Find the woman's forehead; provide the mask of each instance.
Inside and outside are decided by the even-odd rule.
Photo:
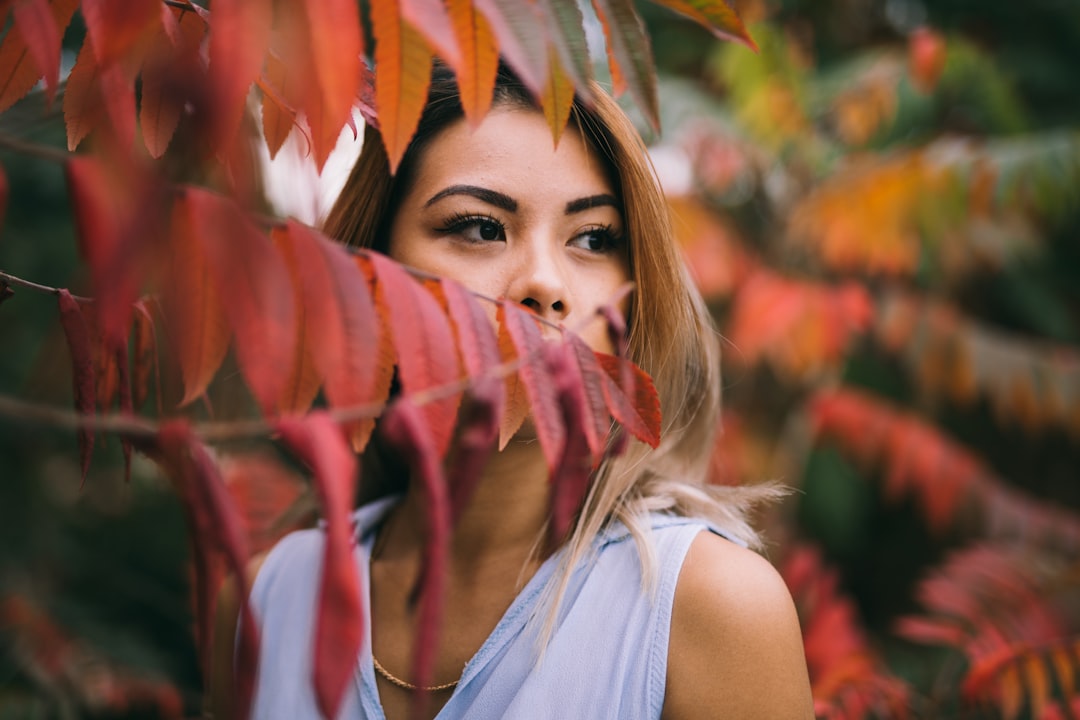
[[[429,142],[418,159],[412,190],[419,193],[437,192],[445,185],[468,184],[485,187],[496,185],[533,195],[540,193],[554,196],[579,197],[603,193],[616,195],[604,160],[573,124],[565,130],[556,145],[544,114],[530,109],[496,107],[474,128],[463,118],[448,125]]]

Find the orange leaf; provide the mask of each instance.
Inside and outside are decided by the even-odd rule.
[[[223,152],[236,138],[250,86],[261,73],[271,33],[273,0],[221,0],[214,3],[213,18],[209,41],[209,66],[217,110],[213,146]]]
[[[215,282],[231,330],[235,338],[235,350],[241,372],[263,412],[268,415],[273,414],[284,382],[294,344],[294,310],[291,293],[282,290],[289,287],[289,273],[280,255],[264,233],[257,228],[234,201],[222,196],[193,187],[179,204],[187,207],[197,243],[201,243],[211,276]]]
[[[68,150],[74,152],[85,137],[101,123],[105,116],[105,109],[101,96],[99,71],[90,42],[84,42],[67,80],[63,101],[63,111],[66,125]]]
[[[462,54],[462,64],[456,75],[465,116],[473,126],[478,125],[490,107],[498,65],[498,46],[489,22],[476,8],[472,0],[448,0],[448,9]]]
[[[1073,697],[1075,692],[1075,664],[1074,656],[1070,653],[1070,649],[1067,645],[1054,648],[1051,653],[1051,658],[1056,674],[1057,682],[1062,691],[1062,695],[1067,698]]]
[[[228,349],[229,331],[221,298],[211,275],[204,246],[196,237],[197,228],[185,201],[179,201],[174,208],[171,221],[171,255],[164,293],[166,326],[173,352],[179,363],[184,390],[180,405],[184,406],[203,394],[214,374],[220,366]]]
[[[27,94],[42,76],[50,72],[51,62],[44,68],[39,65],[35,55],[44,55],[51,51],[49,47],[39,46],[35,51],[31,49],[20,27],[20,31],[8,31],[4,36],[0,49],[0,112],[4,111]],[[70,23],[80,0],[52,0],[50,5],[57,36],[55,52],[58,73],[60,48],[59,40]],[[50,38],[40,38],[40,33],[36,33],[37,44],[43,41],[51,44]],[[50,80],[46,77],[47,86]]]
[[[459,361],[454,350],[453,335],[447,318],[432,295],[408,275],[400,265],[382,255],[372,254],[370,259],[377,276],[377,302],[387,310],[390,321],[388,328],[394,347],[401,384],[406,394],[411,395],[451,383],[460,378]],[[453,433],[461,393],[454,393],[426,403],[421,409],[426,419],[439,457],[445,456]]]
[[[570,77],[566,74],[554,48],[549,48],[548,72],[540,99],[544,114],[552,131],[553,140],[557,144],[568,121],[574,98],[574,85]]]
[[[711,31],[718,37],[738,42],[757,52],[759,48],[750,36],[738,15],[726,0],[652,0],[658,4],[667,7],[688,17]]]
[[[431,51],[424,37],[399,16],[399,3],[389,0],[372,4],[371,16],[376,40],[375,57],[376,63],[375,86],[377,107],[381,133],[391,165],[391,170],[395,171],[415,131],[425,104],[430,81]]]
[[[152,157],[159,158],[164,154],[178,125],[186,99],[182,89],[184,84],[192,81],[192,76],[200,76],[204,72],[197,53],[207,30],[205,22],[194,13],[165,8],[164,25],[159,31],[145,58],[141,74],[140,122],[144,143]]]
[[[1043,711],[1050,693],[1050,681],[1048,669],[1043,660],[1038,654],[1031,653],[1022,661],[1027,685],[1031,718],[1043,718]]]

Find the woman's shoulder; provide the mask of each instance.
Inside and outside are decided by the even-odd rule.
[[[687,551],[676,588],[672,618],[664,717],[813,718],[812,703],[798,618],[787,587],[775,568],[759,554],[709,532],[697,533]]]

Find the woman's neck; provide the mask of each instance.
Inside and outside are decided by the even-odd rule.
[[[547,469],[541,448],[536,440],[512,440],[503,451],[493,453],[473,493],[453,530],[450,552],[450,565],[456,571],[466,573],[477,571],[492,562],[504,563],[518,557],[517,562],[524,563],[531,555],[546,526],[549,513],[550,494]],[[424,515],[422,491],[417,483],[411,483],[405,499],[385,525],[381,554],[386,558],[420,553],[423,542]]]

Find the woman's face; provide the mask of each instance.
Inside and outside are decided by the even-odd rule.
[[[388,251],[392,258],[409,266],[454,279],[472,291],[526,305],[543,318],[578,332],[596,350],[611,351],[602,321],[586,322],[599,306],[609,302],[629,277],[621,204],[599,158],[572,127],[563,134],[556,148],[543,114],[531,110],[496,108],[475,129],[462,119],[446,128],[432,140],[420,157],[412,184],[393,221]]]

